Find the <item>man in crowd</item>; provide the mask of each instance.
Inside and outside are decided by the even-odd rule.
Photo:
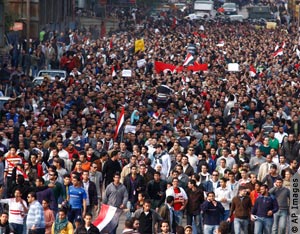
[[[275,213],[279,210],[278,204],[276,198],[274,198],[269,194],[269,190],[267,185],[263,184],[260,188],[261,197],[260,195],[256,200],[253,208],[251,218],[255,223],[254,233],[257,234],[264,232],[265,233],[272,233],[273,218]]]

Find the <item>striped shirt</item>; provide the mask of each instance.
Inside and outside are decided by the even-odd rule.
[[[25,212],[23,207],[21,203],[21,202],[16,202],[16,199],[14,198],[11,198],[7,199],[2,199],[1,198],[0,203],[5,203],[9,205],[9,223],[12,223],[19,224],[23,225],[24,216]],[[27,208],[27,204],[23,199],[22,202],[26,208]]]
[[[7,172],[7,176],[10,177],[12,176],[13,169],[18,165],[16,164],[22,164],[22,158],[16,155],[17,156],[7,156],[5,159],[5,172]]]
[[[37,228],[45,228],[44,212],[43,209],[42,205],[36,200],[30,204],[26,222],[27,226],[27,229],[31,229],[34,225]]]

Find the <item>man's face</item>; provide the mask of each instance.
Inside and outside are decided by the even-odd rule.
[[[162,222],[161,229],[164,233],[165,232],[169,232],[169,227],[168,223],[164,222],[163,224]]]
[[[262,195],[266,195],[267,193],[267,189],[263,186],[260,187],[260,192]]]
[[[113,179],[115,183],[119,183],[120,181],[120,176],[116,175],[115,175]]]
[[[143,208],[144,208],[144,212],[148,212],[150,210],[151,206],[152,205],[148,203],[144,203]]]
[[[137,174],[137,168],[136,167],[132,167],[131,169],[131,173],[135,175]]]
[[[280,180],[276,180],[275,184],[276,184],[277,187],[281,188],[283,184],[284,183]]]
[[[1,224],[6,224],[8,221],[8,215],[6,214],[2,214],[0,218]]]
[[[90,225],[91,227],[92,217],[88,215],[86,215],[84,219],[85,223],[85,225],[89,227]]]
[[[68,177],[66,177],[62,180],[64,180],[64,183],[65,185],[69,185],[71,181],[72,180]]]
[[[89,173],[85,172],[82,174],[83,181],[84,179],[85,181],[89,179]]]

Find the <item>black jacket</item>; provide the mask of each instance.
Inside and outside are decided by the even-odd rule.
[[[137,174],[136,178],[133,182],[131,179],[131,173],[124,178],[124,183],[123,183],[126,188],[128,192],[128,196],[129,200],[135,204],[137,202],[138,194],[139,192],[143,192],[146,190],[146,186],[145,182],[144,177],[140,176],[142,175]]]
[[[84,225],[80,226],[75,232],[75,234],[100,234],[100,233],[99,229],[92,224],[91,223],[90,229],[87,231]]]

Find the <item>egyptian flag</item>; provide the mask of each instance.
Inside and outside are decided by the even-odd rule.
[[[155,61],[155,69],[157,73],[171,71],[173,73],[176,68],[176,66],[171,64],[167,64],[159,61]]]
[[[252,65],[250,65],[250,67],[249,71],[250,77],[255,77],[256,75],[256,70],[254,66]]]
[[[281,48],[279,49],[275,52],[273,53],[273,57],[275,57],[283,55],[283,49]]]
[[[118,122],[115,130],[114,139],[115,139],[117,138],[121,128],[124,122],[125,107],[123,106],[121,111],[120,116],[118,120]]]
[[[112,66],[111,71],[112,78],[113,77],[115,77],[116,76],[116,72],[114,66]]]
[[[188,65],[193,63],[194,62],[194,58],[192,54],[188,53],[184,61],[183,66],[188,66]]]
[[[110,206],[102,203],[100,212],[98,216],[94,221],[93,224],[98,228],[101,233],[109,233],[116,228],[117,225],[119,221],[119,218],[122,212],[122,210],[116,207]]]

